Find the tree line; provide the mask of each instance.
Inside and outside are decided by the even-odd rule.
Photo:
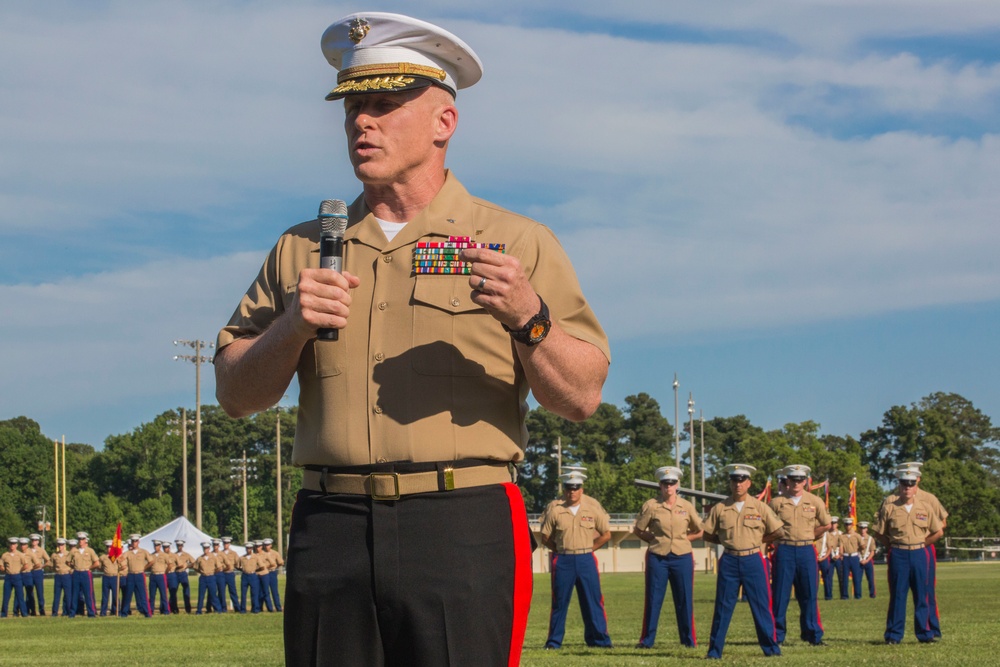
[[[934,393],[908,406],[894,406],[883,414],[882,424],[855,437],[820,434],[820,425],[811,421],[788,424],[777,430],[764,430],[742,415],[714,418],[695,425],[696,480],[691,483],[690,434],[682,428],[680,450],[683,485],[701,489],[701,454],[704,447],[706,491],[726,494],[729,486],[721,468],[732,461],[755,465],[753,491],[761,491],[774,471],[792,462],[811,466],[815,483],[828,480],[831,513],[847,516],[851,481],[856,478],[858,519],[871,519],[893,480],[893,466],[902,461],[924,461],[922,487],[936,494],[950,512],[948,534],[956,536],[1000,536],[1000,432],[988,417],[957,393]],[[587,466],[587,493],[599,499],[610,513],[635,513],[654,492],[635,486],[633,479],[652,480],[655,468],[675,463],[675,432],[654,397],[644,393],[627,397],[622,408],[604,402],[589,420],[574,424],[538,407],[527,415],[529,438],[518,481],[529,512],[536,513],[561,492],[557,472],[560,449],[562,464]],[[182,447],[181,410],[170,410],[127,433],[107,437],[102,451],[85,444],[66,444],[69,531],[86,530],[96,539],[110,539],[119,520],[128,532],[146,533],[179,516],[182,509]],[[277,412],[271,410],[241,419],[230,418],[217,406],[202,407],[203,530],[211,535],[243,535],[242,491],[233,462],[245,452],[254,461],[255,477],[248,482],[248,534],[259,537],[276,534]],[[51,515],[54,507],[53,440],[42,434],[38,424],[25,416],[0,422],[0,535],[20,535],[35,531],[41,506]],[[281,413],[282,515],[286,533],[302,471],[290,465],[296,408]],[[194,522],[194,428],[188,428],[188,517]]]

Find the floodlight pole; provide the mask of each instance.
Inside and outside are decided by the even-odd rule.
[[[200,340],[175,340],[174,345],[183,345],[194,349],[195,355],[175,355],[174,360],[186,360],[194,363],[196,370],[196,402],[195,435],[196,497],[195,501],[196,515],[196,526],[200,531],[202,528],[202,468],[201,445],[201,412],[200,389],[200,367],[202,363],[210,363],[214,361],[214,357],[201,355],[202,347],[214,348],[214,343],[206,343]]]
[[[675,466],[679,468],[680,464],[679,438],[680,428],[679,423],[678,400],[678,393],[679,383],[677,378],[677,374],[675,371],[673,385],[675,409]]]

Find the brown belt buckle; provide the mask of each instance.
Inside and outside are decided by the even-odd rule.
[[[399,480],[399,473],[393,472],[374,472],[369,474],[370,496],[374,501],[390,501],[400,499]],[[376,494],[376,479],[381,477],[387,477],[392,479],[395,490],[393,494]]]

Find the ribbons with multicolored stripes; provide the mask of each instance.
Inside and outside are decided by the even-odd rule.
[[[470,237],[450,236],[447,242],[418,242],[413,252],[413,271],[417,274],[467,275],[471,273],[471,262],[461,261],[459,256],[462,249],[471,248],[487,248],[501,253],[505,253],[505,243],[482,243],[472,242]]]

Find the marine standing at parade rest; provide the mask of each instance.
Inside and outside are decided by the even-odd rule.
[[[109,552],[113,544],[112,540],[106,540],[102,543],[106,549],[106,553],[101,555],[99,560],[102,577],[100,617],[107,616],[109,605],[112,616],[118,616],[118,600],[121,592],[120,573],[121,567],[120,558],[112,560]]]
[[[40,546],[41,536],[37,534],[28,535],[31,543],[28,552],[33,564],[31,576],[36,606],[34,612],[29,606],[29,614],[45,616],[44,579],[44,571],[50,564],[50,558],[47,552]]]
[[[93,583],[93,571],[100,567],[99,555],[89,546],[89,535],[84,532],[77,533],[78,547],[71,554],[69,562],[73,570],[73,588],[69,613],[70,619],[76,615],[78,602],[82,600],[87,617],[96,617],[96,607]]]
[[[220,556],[224,563],[225,567],[222,575],[231,600],[234,612],[239,612],[243,611],[239,598],[236,583],[236,570],[240,556],[231,548],[232,538],[227,536],[221,538],[223,547]]]
[[[152,563],[152,557],[150,553],[139,546],[141,536],[133,533],[129,538],[129,549],[124,552],[120,558],[125,559],[128,573],[126,577],[126,592],[124,600],[121,606],[121,616],[126,617],[131,614],[131,602],[134,597],[140,614],[146,617],[152,617],[152,611],[149,604],[145,573],[150,567]]]
[[[185,612],[191,614],[191,600],[189,576],[188,570],[194,566],[194,558],[184,550],[185,541],[181,540],[176,540],[175,542],[177,549],[175,565],[175,569],[177,577],[177,587],[181,590],[183,597]],[[177,608],[176,589],[172,598],[172,604],[173,608]]]
[[[930,626],[930,610],[927,587],[929,575],[930,552],[926,547],[933,544],[943,535],[943,528],[935,505],[927,499],[916,496],[918,473],[909,468],[895,471],[899,486],[896,493],[886,498],[879,509],[872,533],[887,549],[887,562],[889,578],[889,604],[884,639],[887,644],[899,644],[905,634],[907,595],[911,591],[914,599],[914,626],[917,639],[922,643],[931,643],[939,640]]]
[[[265,607],[268,612],[273,612],[274,609],[271,598],[269,579],[268,580],[270,569],[269,564],[269,560],[264,553],[264,545],[262,540],[256,540],[254,543],[254,551],[256,559],[258,586],[259,591],[257,605],[262,611]]]
[[[172,546],[170,540],[164,540],[161,545],[163,552],[168,564],[167,575],[166,573],[168,593],[168,606],[171,614],[178,614],[177,595],[178,581],[177,572],[178,562],[177,555],[171,552]]]
[[[929,625],[935,637],[942,637],[939,613],[936,597],[936,570],[937,560],[935,544],[930,544],[927,548],[929,559],[929,568],[927,590],[930,613]],[[916,496],[930,504],[937,515],[943,531],[947,528],[948,513],[934,494],[926,491],[920,487],[922,462],[907,462],[899,465],[897,470],[911,472],[916,475]]]
[[[707,658],[718,659],[722,656],[726,637],[741,585],[748,600],[759,643],[765,655],[774,656],[782,654],[775,631],[767,566],[762,547],[783,535],[783,523],[766,504],[749,494],[751,476],[757,469],[745,464],[731,464],[723,468],[730,478],[730,496],[712,507],[703,525],[705,541],[721,545],[725,550],[718,562],[718,573],[714,613]]]
[[[838,592],[844,589],[845,585],[844,578],[846,574],[844,570],[843,551],[845,533],[840,530],[840,518],[834,515],[831,519],[831,528],[828,532],[828,546],[830,549],[832,569],[836,575]]]
[[[29,539],[25,537],[21,537],[18,542],[19,546],[19,550],[23,556],[25,569],[22,572],[22,581],[24,589],[24,597],[28,615],[32,616],[36,615],[34,595],[34,581],[32,576],[32,572],[35,566],[34,559],[29,556]]]
[[[278,582],[278,576],[279,568],[284,565],[284,561],[279,553],[273,549],[273,541],[270,537],[263,540],[263,555],[267,562],[268,567],[267,582],[270,598],[275,610],[281,613],[282,607]]]
[[[300,404],[292,462],[307,467],[291,521],[286,586],[285,651],[288,664],[328,663],[505,665],[519,660],[531,597],[531,533],[520,492],[512,480],[511,466],[524,459],[529,392],[539,405],[568,420],[583,421],[599,407],[610,356],[606,337],[584,297],[570,261],[550,229],[471,195],[446,166],[446,154],[458,126],[457,91],[475,84],[483,74],[479,58],[461,39],[437,26],[401,15],[362,11],[333,22],[322,38],[323,55],[338,72],[337,86],[326,99],[343,101],[349,158],[364,193],[347,207],[342,272],[319,268],[320,223],[313,219],[283,234],[219,338],[215,364],[218,402],[231,416],[242,416],[274,406],[297,372]],[[326,339],[326,328],[336,329],[338,340]]]
[[[171,560],[162,549],[162,540],[153,540],[154,550],[151,556],[149,583],[149,607],[151,614],[155,610],[157,593],[159,593],[161,615],[170,615],[168,596],[168,590],[167,573],[171,566]]]
[[[848,531],[841,536],[840,541],[844,576],[841,582],[841,600],[850,600],[850,590],[848,586],[848,577],[853,583],[854,599],[862,599],[862,572],[860,562],[860,550],[861,544],[860,535],[855,531],[854,521],[850,516],[843,519]]]
[[[833,576],[829,545],[830,535],[829,531],[822,534],[814,543],[814,548],[817,555],[819,574],[822,580],[824,589],[824,598],[829,601],[833,596],[833,585],[832,578]],[[833,519],[831,516],[831,527]]]
[[[246,553],[239,558],[238,567],[241,572],[241,594],[240,605],[241,613],[245,613],[249,610],[256,614],[261,612],[259,586],[260,580],[257,571],[258,565],[253,542],[248,542],[244,545]],[[247,595],[249,589],[250,608],[247,605]]]
[[[551,570],[552,603],[546,649],[561,649],[565,631],[565,622],[573,590],[576,588],[585,628],[584,640],[591,647],[612,648],[612,642],[608,632],[607,621],[595,551],[608,542],[611,536],[609,516],[597,500],[583,493],[583,484],[587,477],[580,468],[560,476],[564,492],[563,497],[549,503],[542,516],[540,531],[543,545],[552,551]]]
[[[691,543],[702,536],[702,522],[693,504],[677,495],[682,472],[678,467],[665,466],[657,469],[654,474],[659,484],[659,496],[644,503],[632,532],[649,545],[646,555],[644,611],[641,635],[636,647],[642,649],[652,648],[656,637],[658,622],[668,582],[670,586],[679,636],[682,645],[692,648],[697,645],[693,609],[694,556]]]
[[[814,645],[823,645],[823,629],[818,606],[818,562],[814,542],[830,529],[831,518],[823,500],[806,490],[806,484],[812,470],[807,466],[793,463],[785,468],[786,488],[782,495],[771,500],[769,506],[783,523],[782,535],[774,542],[775,550],[772,556],[772,596],[777,642],[784,643],[787,629],[786,617],[793,587],[800,612],[800,639]]]
[[[225,588],[226,584],[225,573],[227,564],[222,556],[222,540],[217,538],[212,540],[212,554],[216,559],[216,573],[214,578],[220,608],[223,613],[228,611]],[[213,609],[209,608],[207,611],[211,613]]]
[[[874,560],[877,543],[873,536],[868,533],[869,522],[859,522],[860,554],[860,563],[863,574],[867,580],[870,599],[876,597],[876,591],[874,571]]]
[[[208,598],[209,611],[223,612],[218,596],[218,590],[216,576],[220,563],[212,551],[212,543],[207,541],[201,544],[204,553],[195,560],[194,569],[199,575],[198,596],[196,615],[201,615],[206,593]]]
[[[4,575],[2,607],[0,607],[0,618],[6,618],[8,614],[8,608],[12,593],[14,598],[14,614],[26,617],[28,613],[24,593],[22,573],[28,565],[24,554],[19,550],[19,537],[9,537],[8,542],[8,550],[0,559],[0,570]]]
[[[61,537],[56,539],[56,550],[51,557],[51,565],[54,575],[54,581],[53,604],[51,612],[52,616],[59,616],[60,599],[62,602],[62,613],[67,617],[72,589],[72,569],[69,563],[69,553],[66,548],[67,540]]]

